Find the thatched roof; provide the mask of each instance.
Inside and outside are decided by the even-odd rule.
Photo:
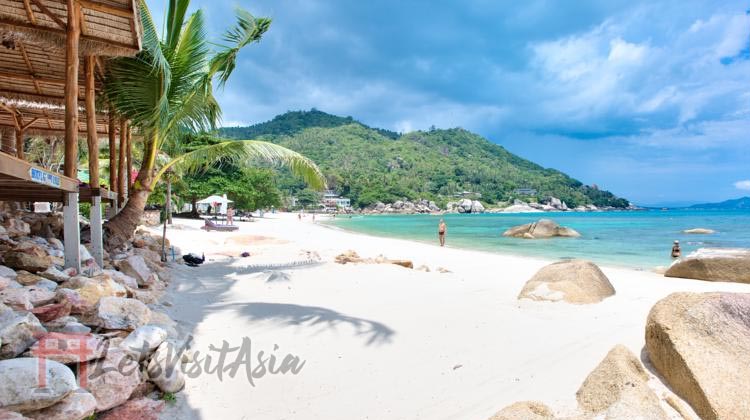
[[[82,14],[81,25],[80,50],[81,54],[104,56],[123,56],[136,54],[140,49],[140,23],[136,0],[76,0],[81,6]],[[26,40],[64,50],[66,36],[67,16],[66,0],[0,0],[0,32],[9,32],[22,35]]]
[[[29,124],[25,129],[25,135],[43,135],[62,136],[65,131],[65,125],[64,120],[65,114],[63,106],[49,105],[43,105],[22,101],[4,101],[0,98],[0,128],[14,128],[18,122],[25,125]],[[97,132],[100,138],[108,135],[108,116],[103,113],[98,113],[96,118],[97,122]],[[81,107],[79,110],[81,117],[78,122],[80,135],[86,136],[85,108]]]

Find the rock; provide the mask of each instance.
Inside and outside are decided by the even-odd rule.
[[[87,334],[91,332],[90,328],[78,322],[68,322],[61,328],[57,332],[77,334]]]
[[[38,288],[46,290],[54,293],[58,286],[56,282],[46,279],[41,279],[41,280],[37,282],[34,286]]]
[[[17,275],[15,271],[15,270],[3,265],[0,265],[0,277],[4,277],[9,279],[14,281]]]
[[[159,420],[159,413],[165,408],[165,402],[160,400],[155,400],[148,398],[139,398],[127,402],[97,417],[98,420]]]
[[[181,353],[179,348],[170,342],[163,342],[152,355],[147,367],[147,371],[149,379],[156,384],[158,388],[164,392],[174,393],[179,391],[185,386],[185,379],[181,369]]]
[[[18,218],[12,217],[7,217],[4,222],[3,225],[6,231],[10,236],[15,237],[19,237],[28,236],[31,232],[30,225],[22,220]]]
[[[51,332],[44,335],[29,349],[29,354],[33,357],[44,358],[65,364],[85,362],[103,357],[106,350],[104,342],[99,338],[93,335],[89,334]]]
[[[52,248],[60,251],[64,251],[64,246],[62,242],[58,239],[53,237],[49,237],[48,239],[47,237],[47,241]]]
[[[118,267],[123,273],[136,279],[139,286],[147,286],[154,282],[154,275],[148,267],[143,257],[139,255],[132,255],[118,263]]]
[[[32,314],[27,312],[6,312],[0,313],[0,359],[16,357],[30,347],[40,337],[47,333],[46,329],[42,326],[38,319]]]
[[[0,290],[0,302],[18,311],[27,311],[32,310],[33,306],[26,291],[22,288],[7,288],[3,290]]]
[[[70,305],[71,309],[71,314],[81,314],[87,311],[89,307],[76,290],[64,288],[57,288],[55,296],[55,300],[60,303],[66,303]]]
[[[141,374],[138,363],[122,351],[109,350],[104,358],[95,361],[81,364],[86,367],[86,383],[81,383],[96,397],[96,411],[103,411],[122,404],[129,399],[131,394],[141,382]]]
[[[41,276],[47,279],[61,283],[66,281],[70,279],[70,276],[66,272],[59,270],[54,266],[50,266],[44,271],[37,273]]]
[[[529,239],[533,239],[557,237],[578,237],[581,235],[573,229],[559,226],[556,222],[548,219],[540,219],[539,221],[532,223],[513,227],[507,230],[503,234],[502,236]]]
[[[166,339],[168,335],[166,330],[160,327],[153,325],[146,325],[135,329],[120,343],[119,347],[124,351],[129,354],[136,360],[141,361],[145,359],[159,347]]]
[[[31,420],[30,418],[23,415],[17,412],[0,409],[0,420]]]
[[[430,268],[426,265],[422,265],[415,269],[418,271],[429,272],[430,272]]]
[[[122,286],[107,275],[103,274],[92,278],[77,276],[72,278],[67,282],[63,283],[62,287],[67,288],[71,288],[75,290],[88,307],[92,307],[96,305],[102,297],[123,297],[127,296],[127,290]]]
[[[499,412],[492,416],[489,420],[553,420],[554,418],[553,414],[549,407],[548,407],[542,403],[533,401],[524,401],[515,403],[503,409]]]
[[[0,291],[1,291],[9,287],[12,281],[8,278],[4,277],[0,277]]]
[[[661,407],[659,398],[648,385],[649,377],[644,367],[635,355],[623,345],[616,345],[607,355],[604,359],[588,376],[576,394],[579,406],[586,413],[595,414],[597,418],[618,419],[634,419],[665,420],[670,419]]]
[[[70,314],[71,309],[71,305],[68,301],[63,303],[59,303],[46,305],[34,308],[30,311],[42,322],[49,322],[59,318],[66,317]]]
[[[115,270],[103,270],[104,274],[109,276],[111,278],[116,282],[123,286],[127,289],[138,289],[138,284],[136,279],[122,272]]]
[[[96,326],[111,329],[133,330],[148,323],[150,319],[150,310],[141,302],[135,299],[114,297],[105,297],[100,300],[92,313],[84,315],[81,319],[85,325]]]
[[[485,210],[484,206],[479,201],[475,200],[473,200],[470,209],[471,214],[472,213],[483,213]]]
[[[17,276],[15,280],[19,283],[24,286],[30,286],[35,284],[44,278],[24,270],[21,270],[16,272]]]
[[[519,295],[519,299],[526,298],[534,300],[557,301],[565,301],[569,303],[580,304],[596,303],[615,294],[614,288],[599,267],[589,261],[579,260],[571,260],[554,263],[542,268],[527,282]]]
[[[707,420],[732,419],[750,419],[750,401],[747,397],[747,384],[750,377],[750,364],[747,359],[750,354],[750,294],[730,293],[674,293],[656,303],[648,315],[645,335],[646,349],[651,363],[675,393],[689,403],[700,417]]]
[[[65,365],[49,360],[45,361],[35,358],[19,358],[0,361],[0,385],[0,407],[7,410],[24,412],[42,409],[53,405],[62,400],[78,387],[73,372]],[[43,376],[44,382],[39,382]]]
[[[29,300],[34,307],[48,304],[53,302],[55,298],[56,293],[47,289],[35,286],[27,286],[20,289],[13,289],[16,290],[20,290],[28,296]]]
[[[335,257],[335,262],[341,264],[354,263],[358,263],[363,262],[363,259],[358,255],[356,251],[349,250]]]
[[[44,256],[38,256],[25,252],[12,250],[4,254],[4,263],[8,266],[17,270],[24,270],[35,273],[46,270],[52,263],[50,257],[45,254]]]
[[[388,263],[401,266],[405,268],[413,269],[414,268],[413,263],[412,261],[408,260],[387,260]]]
[[[695,228],[691,229],[688,229],[683,231],[683,233],[688,234],[713,234],[716,232],[715,231],[711,229],[701,228]]]
[[[92,394],[82,389],[79,389],[72,392],[61,401],[51,406],[38,411],[30,412],[26,414],[30,418],[38,420],[83,420],[94,414],[96,407],[96,400]]]
[[[702,248],[674,262],[665,273],[665,277],[675,277],[704,280],[746,283],[750,283],[750,249],[732,249]]]

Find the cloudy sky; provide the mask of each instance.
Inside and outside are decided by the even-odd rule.
[[[399,131],[460,126],[475,132],[534,162],[566,172],[586,183],[595,183],[639,204],[671,204],[722,200],[750,194],[750,18],[747,1],[721,0],[529,0],[525,1],[475,0],[371,0],[257,0],[253,1],[195,0],[192,5],[205,11],[211,36],[218,40],[224,29],[233,23],[232,10],[240,5],[258,16],[273,17],[272,28],[262,42],[245,50],[232,79],[219,95],[224,112],[224,125],[247,125],[263,121],[286,111],[315,108],[338,115],[351,116],[367,124]],[[148,0],[158,22],[164,7],[163,0]]]

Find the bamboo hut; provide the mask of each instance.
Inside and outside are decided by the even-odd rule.
[[[102,85],[107,57],[135,55],[141,48],[138,4],[132,0],[0,0],[0,125],[4,132],[0,146],[0,201],[55,201],[64,203],[65,266],[80,269],[78,208],[79,200],[92,203],[91,237],[94,256],[101,265],[103,255],[101,208],[102,199],[116,204],[116,193],[100,187],[98,167],[99,139],[108,137],[111,157],[116,155],[116,125],[103,107],[96,104],[96,92]],[[50,172],[25,161],[23,144],[26,136],[33,134],[65,136],[64,174]],[[89,153],[90,186],[80,187],[76,179],[78,163],[78,136],[86,136]],[[128,150],[127,133],[120,132],[120,150]],[[110,165],[110,171],[116,172],[117,165]],[[111,172],[110,179],[117,179],[116,173]]]

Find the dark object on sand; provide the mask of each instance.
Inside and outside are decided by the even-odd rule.
[[[183,259],[186,263],[187,265],[192,267],[196,267],[204,262],[205,262],[205,256],[203,253],[201,257],[196,256],[198,255],[197,254],[189,253],[191,254],[183,255]]]
[[[248,252],[243,252],[239,255],[242,257],[249,257],[251,254]]]

